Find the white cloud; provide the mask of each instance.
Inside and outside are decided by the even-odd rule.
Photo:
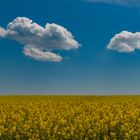
[[[133,32],[123,31],[120,33],[115,35],[110,41],[110,42],[107,47],[109,49],[115,50],[119,52],[123,52],[127,53],[135,51],[136,49],[140,49],[140,32],[132,33]]]
[[[65,50],[76,49],[80,46],[78,42],[74,39],[73,35],[65,28],[59,25],[53,23],[51,24],[47,23],[45,27],[45,28],[35,23],[31,20],[27,18],[23,17],[18,17],[8,24],[7,29],[4,30],[1,26],[0,31],[0,37],[2,37],[14,40],[21,44],[23,44],[25,48],[24,50],[28,51],[27,55],[30,52],[30,56],[29,54],[28,56],[35,58],[34,54],[35,55],[37,55],[40,59],[36,59],[38,60],[47,60],[51,61],[51,57],[53,62],[55,57],[60,60],[63,60],[57,57],[61,57],[53,53],[51,53],[51,51],[56,50]],[[27,48],[26,49],[27,46],[31,46]],[[42,56],[44,57],[41,59],[41,57]],[[31,54],[32,52],[33,54],[32,56]],[[37,53],[37,54],[35,53],[36,51]]]
[[[85,1],[97,3],[101,3],[112,4],[116,5],[129,6],[140,6],[140,1],[138,0],[83,0]]]
[[[44,61],[49,61],[58,62],[62,61],[63,58],[61,56],[54,54],[56,53],[48,52],[49,51],[45,52],[42,50],[40,50],[37,48],[32,47],[28,46],[29,47],[25,47],[24,50],[24,54],[27,56],[29,56],[37,60]]]
[[[5,33],[5,29],[1,27],[0,28],[0,37],[4,37],[6,32]]]

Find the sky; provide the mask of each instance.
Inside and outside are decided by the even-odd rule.
[[[0,23],[0,94],[65,94],[84,94],[103,95],[126,94],[140,94],[140,13],[140,4],[139,0],[124,0],[123,2],[120,0],[76,0],[42,0],[38,1],[28,0],[1,0],[0,17],[1,18]]]

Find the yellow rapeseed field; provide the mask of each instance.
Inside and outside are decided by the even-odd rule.
[[[140,140],[140,96],[92,96],[0,96],[0,140],[125,140]]]

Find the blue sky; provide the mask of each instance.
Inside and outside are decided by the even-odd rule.
[[[1,0],[0,17],[0,25],[8,35],[0,38],[0,93],[3,94],[78,94],[105,94],[103,95],[112,94],[136,94],[140,93],[140,53],[139,46],[140,18],[140,11],[139,2],[135,1],[135,3],[130,0],[128,5],[114,2],[107,3],[103,0],[98,3],[96,1],[76,0],[43,0],[37,1],[29,0],[16,0],[12,1],[8,0]],[[76,41],[75,45],[69,44],[70,48],[68,51],[63,45],[62,47],[62,42],[59,42],[61,48],[55,50],[55,45],[51,45],[54,49],[50,50],[57,58],[58,62],[44,61],[39,60],[49,60],[45,56],[44,59],[37,60],[37,56],[31,56],[32,49],[38,49],[44,52],[40,46],[34,47],[28,47],[30,42],[20,42],[17,38],[9,36],[8,30],[6,30],[6,26],[17,17],[25,17],[32,20],[35,23],[44,28],[47,23],[55,23],[56,27],[59,25],[68,31],[72,34],[71,41]],[[61,60],[56,56],[61,56],[63,60]],[[114,35],[118,33],[118,37]],[[123,40],[127,36],[127,40]],[[63,40],[67,44],[67,40]],[[111,39],[115,39],[112,42]],[[46,45],[49,42],[45,42]]]

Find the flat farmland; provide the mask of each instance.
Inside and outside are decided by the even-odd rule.
[[[123,139],[132,140],[136,140],[140,139],[140,96],[0,96],[0,140],[125,140]]]

